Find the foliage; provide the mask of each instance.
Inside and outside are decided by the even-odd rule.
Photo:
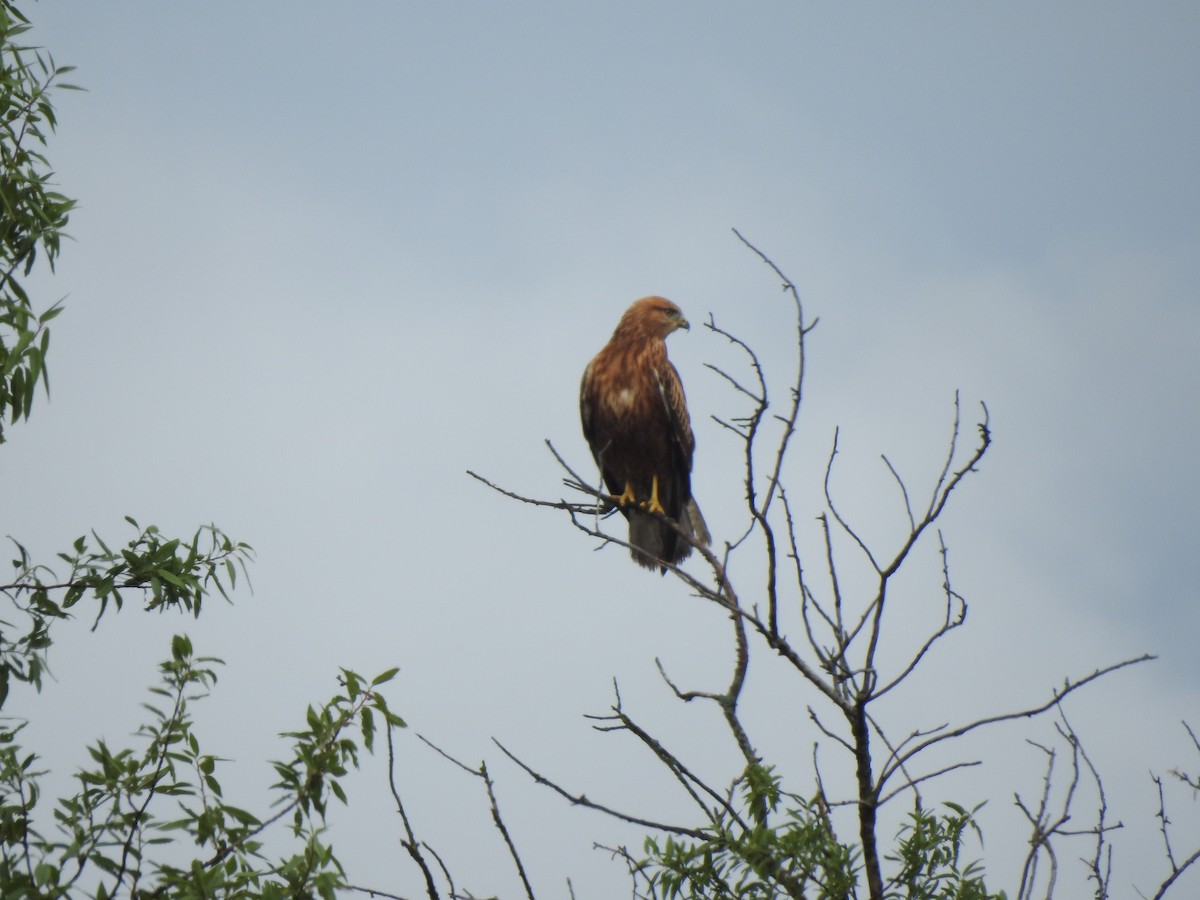
[[[12,423],[29,416],[39,380],[49,390],[45,361],[50,336],[47,325],[62,309],[57,304],[37,313],[17,276],[29,275],[40,251],[52,268],[59,251],[61,238],[74,202],[52,188],[52,171],[41,149],[57,124],[49,91],[54,87],[72,88],[60,80],[73,68],[56,66],[50,55],[19,45],[18,40],[28,29],[28,22],[10,1],[0,2],[0,444],[6,439],[4,419]]]
[[[962,865],[960,858],[964,834],[970,829],[982,840],[982,835],[974,817],[979,808],[969,811],[955,803],[945,803],[947,811],[940,816],[918,807],[910,813],[910,821],[901,827],[895,854],[888,858],[902,865],[888,896],[913,900],[1004,900],[1004,893],[990,894],[985,887],[980,863],[973,861]]]
[[[45,836],[34,826],[34,814],[42,794],[35,756],[16,745],[20,723],[0,731],[0,827],[3,841],[0,874],[6,896],[68,897],[84,895],[107,899],[125,890],[131,896],[165,894],[181,898],[252,895],[266,897],[319,896],[331,898],[344,881],[342,868],[323,835],[328,797],[347,800],[339,780],[358,763],[359,746],[374,750],[375,715],[389,728],[404,726],[375,689],[396,675],[393,669],[368,682],[350,670],[342,670],[341,691],[318,708],[308,708],[306,729],[288,734],[293,750],[287,759],[276,762],[276,812],[267,819],[226,801],[219,777],[220,757],[204,750],[194,726],[191,707],[215,685],[217,659],[196,656],[188,638],[179,635],[172,641],[171,658],[161,664],[161,683],[152,689],[151,720],[138,731],[141,747],[112,748],[102,740],[88,748],[91,764],[76,774],[77,792],[60,799],[54,813],[57,835]],[[271,859],[264,848],[262,833],[275,822],[287,822],[300,849]],[[183,850],[182,844],[195,848],[182,853],[181,862],[166,861]]]
[[[856,845],[838,840],[827,808],[818,796],[810,800],[783,792],[780,779],[771,768],[757,765],[748,767],[742,785],[743,806],[721,812],[703,840],[680,839],[669,835],[662,842],[650,836],[645,843],[646,858],[637,863],[652,895],[693,900],[717,897],[759,898],[806,897],[816,900],[839,900],[860,896],[861,854]],[[979,863],[960,863],[963,838],[968,829],[979,834],[972,812],[951,803],[942,815],[916,808],[898,835],[893,861],[901,865],[885,896],[893,900],[1000,900],[1006,895],[988,893]]]
[[[819,801],[785,795],[793,803],[779,815],[784,796],[778,777],[768,767],[750,766],[742,783],[743,803],[741,810],[731,807],[717,816],[710,835],[699,841],[681,840],[668,835],[661,846],[655,838],[647,838],[645,849],[648,856],[640,865],[649,873],[648,884],[667,898],[814,896],[822,899],[851,897],[861,866],[856,848],[839,842]]]
[[[397,674],[394,668],[369,681],[347,668],[341,671],[339,692],[323,704],[307,708],[305,729],[286,733],[291,752],[275,764],[275,810],[267,817],[226,800],[221,781],[223,759],[204,748],[191,710],[215,686],[220,660],[196,655],[189,638],[176,635],[134,746],[115,747],[102,739],[87,747],[88,760],[67,783],[73,788],[47,810],[43,785],[51,776],[21,741],[26,721],[0,719],[0,893],[6,898],[150,896],[195,897],[332,897],[346,883],[342,868],[324,833],[329,797],[346,802],[342,779],[358,765],[360,748],[373,752],[378,732],[405,726],[377,690]],[[189,539],[169,537],[126,516],[135,536],[113,546],[91,530],[58,555],[57,569],[35,560],[25,546],[14,539],[13,575],[0,591],[12,612],[0,624],[0,710],[16,683],[42,689],[54,623],[68,620],[85,599],[94,602],[94,621],[136,596],[146,611],[201,613],[204,599],[215,592],[228,600],[253,551],[212,524],[198,528]],[[47,53],[17,43],[29,24],[10,0],[0,0],[0,444],[8,438],[4,427],[29,417],[39,381],[47,389],[48,323],[62,311],[58,303],[38,313],[17,277],[28,275],[40,254],[52,269],[74,201],[51,189],[52,172],[42,150],[56,123],[50,92],[71,69],[55,65]],[[265,833],[276,823],[290,835],[282,851],[269,852]]]
[[[48,389],[46,361],[49,339],[48,323],[63,310],[58,303],[38,313],[17,276],[29,275],[40,253],[52,269],[74,201],[51,188],[53,172],[42,150],[57,124],[51,90],[74,88],[60,81],[73,67],[57,66],[48,53],[18,43],[30,25],[10,0],[0,0],[0,444],[6,440],[5,419],[11,424],[29,417],[39,381]],[[164,537],[153,524],[143,529],[132,517],[125,517],[137,535],[115,550],[92,530],[93,550],[86,535],[76,539],[68,550],[57,555],[69,570],[61,578],[52,567],[34,562],[26,548],[14,539],[13,576],[0,592],[23,622],[0,620],[0,709],[14,680],[41,687],[52,622],[68,617],[68,611],[87,596],[97,601],[96,620],[113,604],[118,610],[130,591],[143,597],[147,609],[181,609],[199,615],[202,599],[212,588],[227,597],[251,553],[250,546],[232,539],[213,524],[197,529],[190,540]]]
[[[94,531],[90,534],[98,549],[90,549],[86,535],[75,539],[70,550],[57,554],[70,568],[61,578],[47,565],[34,563],[25,547],[14,540],[17,556],[12,561],[14,572],[11,581],[0,586],[0,592],[25,619],[24,635],[10,639],[11,622],[0,621],[0,708],[7,697],[11,681],[24,681],[40,688],[46,665],[45,653],[51,642],[49,631],[52,622],[68,617],[68,611],[88,595],[97,602],[96,621],[105,613],[110,602],[119,610],[124,602],[122,591],[141,593],[147,610],[181,609],[199,616],[204,596],[213,588],[228,600],[228,592],[236,586],[238,568],[244,570],[252,550],[247,544],[234,541],[214,525],[198,528],[189,541],[164,538],[156,526],[141,527],[131,516],[125,518],[138,534],[124,546],[114,550]]]

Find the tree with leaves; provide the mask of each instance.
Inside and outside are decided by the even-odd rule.
[[[186,635],[175,636],[146,708],[150,716],[127,747],[98,742],[86,747],[90,762],[72,775],[73,791],[50,802],[41,789],[48,774],[21,740],[25,722],[0,718],[0,894],[7,898],[109,897],[334,896],[347,878],[323,831],[328,799],[347,800],[340,781],[357,764],[360,749],[374,750],[378,731],[403,726],[378,689],[396,673],[395,668],[369,680],[342,668],[336,695],[306,710],[303,727],[286,735],[289,751],[275,764],[275,804],[270,814],[252,812],[224,798],[220,756],[204,748],[191,710],[213,689],[220,660],[198,655]],[[228,600],[252,552],[213,524],[200,527],[188,538],[172,538],[127,516],[135,536],[120,545],[91,532],[76,538],[53,566],[37,561],[16,541],[12,573],[0,587],[7,609],[0,621],[0,713],[13,690],[41,690],[55,632],[84,608],[95,621],[134,602],[145,610],[200,615],[204,601],[215,592]],[[21,284],[40,260],[52,269],[75,201],[56,191],[45,149],[56,124],[52,92],[73,87],[63,81],[72,68],[57,65],[49,54],[23,43],[30,24],[13,2],[0,0],[0,443],[9,439],[11,427],[29,418],[40,386],[48,390],[49,325],[63,307],[39,308]],[[264,850],[266,832],[283,829],[290,837],[280,854]]]

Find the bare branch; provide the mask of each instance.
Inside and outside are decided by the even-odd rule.
[[[737,229],[732,229],[738,239],[758,256],[783,281],[783,289],[792,297],[796,315],[796,335],[797,357],[795,380],[791,390],[792,401],[786,415],[775,417],[783,426],[761,502],[757,499],[755,481],[755,442],[762,419],[769,406],[765,376],[756,354],[745,342],[718,328],[710,315],[709,327],[715,332],[724,335],[747,353],[759,384],[758,395],[743,388],[730,378],[732,383],[756,402],[748,419],[744,437],[747,502],[752,519],[763,535],[767,557],[766,561],[768,624],[772,634],[778,635],[776,576],[777,565],[775,539],[768,515],[771,504],[780,487],[782,468],[798,417],[801,403],[806,359],[804,338],[816,325],[816,320],[806,327],[801,298],[793,282],[760,250],[748,241]]]
[[[828,682],[793,649],[787,639],[755,615],[740,606],[737,595],[728,577],[724,561],[717,558],[709,547],[697,543],[691,535],[674,520],[664,515],[646,513],[672,525],[706,562],[713,574],[714,585],[706,585],[678,565],[666,564],[666,568],[696,591],[698,595],[716,603],[736,616],[746,620],[766,641],[769,647],[787,660],[823,693],[841,707],[845,701],[833,685]],[[633,549],[631,544],[579,521],[580,513],[595,513],[595,508],[589,505],[529,500],[536,505],[567,510],[575,527],[587,534],[628,549]],[[599,497],[607,496],[580,483],[570,485]],[[529,498],[497,488],[501,492],[523,501]],[[487,480],[475,475],[478,480],[490,485]],[[551,446],[552,453],[561,460]]]
[[[613,716],[586,716],[586,718],[601,722],[617,722],[617,725],[598,725],[593,727],[605,732],[625,730],[633,734],[647,746],[675,777],[710,821],[716,821],[718,817],[714,811],[704,803],[698,792],[702,792],[712,798],[716,805],[735,820],[741,822],[740,817],[722,794],[712,788],[695,774],[674,754],[624,712],[618,692],[617,702],[612,708]],[[659,663],[660,673],[678,696],[682,696],[670,681]]]
[[[488,795],[493,822],[500,833],[509,851],[527,896],[531,900],[535,900],[534,894],[519,853],[503,820],[500,812],[494,789],[494,785],[488,773],[486,762],[481,762],[477,774],[484,782]]]
[[[759,405],[765,405],[767,399],[761,394],[757,394],[743,385],[735,378],[719,367],[705,362],[704,366],[726,380],[735,390],[745,395]],[[715,321],[710,314],[710,319],[706,326],[711,330],[726,337],[732,342],[744,348],[751,355],[752,365],[760,377],[760,386],[762,385],[761,368],[755,356],[741,340],[728,333],[716,326]]]
[[[1156,816],[1160,821],[1160,829],[1162,834],[1166,856],[1171,869],[1170,873],[1153,896],[1153,900],[1160,900],[1177,880],[1181,876],[1200,859],[1200,847],[1181,862],[1177,862],[1170,841],[1168,829],[1170,822],[1166,811],[1162,779],[1152,774],[1151,776],[1157,788],[1159,803],[1159,808]],[[1177,770],[1171,773],[1194,790],[1198,788],[1199,779],[1194,779]],[[1186,720],[1183,725],[1195,748],[1200,752],[1200,741]]]
[[[924,517],[927,519],[932,515],[938,499],[939,492],[945,483],[957,451],[957,442],[960,432],[961,415],[960,394],[956,389],[954,399],[954,417],[948,451],[945,462],[933,489],[929,506]],[[984,406],[985,421],[986,423],[986,406]]]
[[[953,729],[929,737],[903,753],[886,767],[878,782],[880,789],[901,765],[935,744],[962,736],[977,729],[1002,722],[1037,716],[1054,708],[1068,695],[1102,677],[1129,666],[1155,660],[1155,656],[1148,654],[1143,655],[1101,668],[1086,676],[1075,681],[1065,680],[1062,688],[1053,691],[1052,698],[1040,705],[1015,712],[999,714],[979,719]]]
[[[1161,884],[1158,890],[1153,896],[1152,900],[1161,900],[1170,888],[1179,877],[1200,859],[1200,849],[1199,848],[1174,869],[1167,879]]]
[[[1185,720],[1182,724],[1189,736],[1194,746],[1199,753],[1200,751],[1200,741],[1188,723]]]
[[[716,702],[748,766],[760,761],[738,715],[752,649],[774,651],[846,717],[847,727],[831,727],[818,715],[819,703],[806,708],[821,736],[812,753],[821,810],[830,809],[817,761],[817,747],[829,741],[851,753],[855,764],[853,799],[841,801],[856,807],[860,856],[867,894],[875,900],[885,895],[876,817],[879,807],[911,789],[918,805],[925,782],[981,763],[960,759],[917,768],[916,758],[931,748],[987,726],[1043,715],[1080,688],[1123,667],[1154,658],[1148,654],[1107,666],[1074,681],[1067,679],[1045,703],[952,725],[912,731],[897,746],[887,738],[870,705],[908,681],[942,638],[966,623],[968,603],[952,586],[946,541],[936,524],[959,486],[978,466],[991,445],[990,414],[984,403],[973,448],[964,439],[961,397],[956,390],[951,431],[944,460],[936,460],[932,490],[912,492],[887,454],[880,457],[900,491],[908,526],[890,546],[870,546],[853,510],[844,515],[835,498],[833,474],[841,434],[835,430],[822,481],[826,508],[819,517],[829,586],[815,593],[808,587],[793,507],[781,477],[798,420],[806,365],[805,337],[817,323],[806,324],[799,292],[779,267],[735,230],[736,237],[776,274],[794,302],[797,357],[789,403],[779,413],[772,409],[765,366],[753,348],[709,317],[706,327],[745,354],[744,367],[733,371],[706,364],[736,395],[737,414],[712,419],[740,439],[748,520],[743,532],[721,550],[697,544],[676,520],[656,514],[688,542],[703,565],[665,566],[701,600],[712,602],[730,615],[734,656],[730,681],[723,691],[683,690],[671,680],[661,660],[655,659],[661,676],[679,700]],[[1086,863],[1101,895],[1108,892],[1112,853],[1106,833],[1122,825],[1108,822],[1108,806],[1099,775],[1064,717],[1058,733],[1071,745],[1069,784],[1051,786],[1058,756],[1049,749],[1041,797],[1029,806],[1015,798],[1034,830],[1018,896],[1031,899],[1034,889],[1054,891],[1061,861],[1051,838],[1090,836],[1096,840]],[[936,611],[923,634],[880,673],[875,664],[884,636],[884,608],[895,606],[893,580],[928,531],[936,531],[942,571],[943,616],[939,622]],[[619,693],[611,714],[590,717],[599,731],[630,731],[664,765],[714,825],[735,815],[736,804],[703,781],[657,738],[623,711]],[[499,488],[472,472],[472,477],[516,500],[565,511],[576,528],[601,542],[636,551],[626,540],[604,532],[600,517],[613,511],[613,498],[578,475],[547,440],[547,445],[568,476],[564,486],[587,497],[587,502],[533,500]],[[621,812],[568,791],[520,760],[497,741],[497,746],[537,783],[550,788],[568,801],[652,830],[712,841],[715,832],[658,822]],[[763,584],[748,601],[740,598],[729,578],[729,561],[755,534],[763,539]],[[804,635],[794,646],[785,633],[796,617],[783,603],[793,600],[778,578],[783,553],[789,558]],[[1099,796],[1096,824],[1069,828],[1072,803],[1094,781]],[[869,581],[864,597],[848,594],[860,571]],[[768,448],[761,443],[769,417],[780,425]],[[887,749],[881,766],[873,758],[872,742]],[[621,847],[633,875],[636,898],[640,871]],[[856,568],[838,573],[844,555]],[[783,513],[771,513],[776,496]],[[1168,860],[1177,863],[1168,841]]]
[[[476,769],[468,766],[422,735],[418,734],[417,738],[447,760],[468,774],[481,779],[484,783],[490,806],[493,823],[500,833],[513,861],[529,900],[535,899],[520,855],[502,818],[494,790],[494,785],[488,773],[486,762],[482,761]],[[442,866],[444,872],[446,867]]]
[[[847,740],[833,731],[824,724],[811,706],[807,706],[807,710],[810,719],[822,734],[839,744],[845,749],[852,754],[856,751],[853,745]]]
[[[548,787],[573,804],[598,811],[619,820],[660,831],[689,837],[703,841],[709,837],[705,832],[694,829],[672,825],[627,814],[590,800],[583,794],[573,795],[560,786],[525,763],[493,737],[493,741],[500,750],[522,769],[538,784]]]
[[[655,662],[662,678],[678,698],[686,703],[696,699],[705,699],[716,703],[720,708],[744,758],[749,766],[761,762],[737,713],[737,704],[744,681],[745,667],[743,660],[748,660],[748,650],[746,655],[737,661],[734,681],[729,690],[722,694],[699,691],[683,691],[678,688],[666,672],[661,660],[656,657]],[[741,619],[735,616],[733,620],[740,625]],[[744,625],[741,636],[744,642]]]
[[[830,513],[846,535],[859,547],[876,572],[882,572],[881,568],[868,546],[851,526],[847,522],[838,510],[833,498],[830,484],[834,462],[838,453],[838,445],[840,433],[840,429],[835,429],[834,438],[826,466],[823,486],[826,503]]]
[[[573,512],[582,513],[593,512],[596,508],[594,504],[587,504],[571,503],[565,500],[553,501],[540,500],[524,496],[501,487],[471,470],[466,470],[466,474],[481,482],[490,488],[505,496],[523,503],[542,507],[567,510]],[[603,496],[600,492],[596,492],[596,496]]]
[[[1091,873],[1090,877],[1097,885],[1097,897],[1108,897],[1111,880],[1112,848],[1107,842],[1107,831],[1123,828],[1121,821],[1109,826],[1106,822],[1108,808],[1106,792],[1100,774],[1088,755],[1082,743],[1069,724],[1063,712],[1062,721],[1081,758],[1086,766],[1096,787],[1098,797],[1097,824],[1091,832],[1096,838],[1095,850],[1089,862]]]
[[[1029,900],[1036,885],[1038,862],[1043,853],[1047,856],[1051,870],[1046,897],[1051,897],[1057,873],[1057,860],[1052,846],[1049,841],[1045,823],[1051,790],[1056,754],[1052,749],[1030,742],[1034,746],[1042,750],[1047,756],[1047,761],[1042,792],[1036,811],[1032,811],[1024,804],[1019,795],[1015,796],[1015,804],[1023,812],[1030,823],[1033,832],[1029,841],[1030,849],[1022,869],[1022,876],[1017,895],[1018,900]]]
[[[473,776],[479,775],[477,771],[456,758],[421,734],[417,733],[416,737],[445,759],[466,773]]]
[[[878,641],[888,579],[899,569],[923,533],[942,513],[951,495],[967,474],[974,471],[990,445],[987,406],[982,404],[984,421],[978,424],[980,440],[975,450],[964,465],[946,479],[954,458],[960,426],[959,402],[956,391],[955,402],[955,412],[950,453],[934,488],[928,510],[888,566],[880,571],[880,579],[878,592],[868,609],[873,615],[864,667],[873,671],[875,653]]]
[[[901,492],[904,503],[905,509],[910,525],[910,530],[916,531],[916,523],[906,485],[897,471],[886,455],[880,455],[883,461],[897,483]]]
[[[961,596],[951,589],[948,559],[948,551],[940,529],[938,532],[939,550],[942,560],[943,587],[946,598],[945,618],[941,626],[926,639],[905,667],[889,682],[875,691],[873,699],[877,699],[903,682],[920,663],[934,643],[966,622],[967,605]]]
[[[785,425],[774,458],[773,468],[759,514],[764,520],[780,481],[782,468],[789,444],[794,432],[800,409],[805,371],[806,359],[804,338],[816,325],[819,320],[815,319],[809,325],[805,326],[802,302],[799,292],[794,283],[780,270],[778,266],[734,228],[734,233],[743,244],[757,255],[783,281],[783,290],[792,297],[796,312],[797,360],[795,381],[792,390],[792,403],[787,415],[778,419]],[[764,412],[766,407],[764,390]]]
[[[608,852],[613,859],[619,859],[624,862],[631,879],[634,900],[656,900],[658,895],[645,873],[645,864],[631,855],[626,847],[611,847],[598,843],[594,843],[592,848]],[[646,881],[651,892],[649,895],[642,895],[638,893],[638,887],[639,881]],[[573,890],[570,896],[574,897]]]
[[[749,415],[737,421],[745,422],[744,428],[731,428],[743,438],[746,499],[751,519],[751,531],[756,526],[763,536],[767,557],[765,565],[767,584],[768,621],[773,633],[778,633],[777,618],[776,571],[775,542],[773,532],[766,515],[774,485],[769,485],[766,497],[760,505],[756,494],[755,441],[764,415],[769,406],[765,377],[757,355],[745,342],[716,325],[715,320],[711,315],[707,327],[712,331],[725,337],[746,353],[758,383],[758,393],[750,391],[720,369],[714,369],[740,391],[755,402]]]
[[[939,772],[920,777],[914,777],[908,772],[902,762],[898,767],[905,777],[905,783],[886,795],[882,795],[882,784],[876,784],[876,793],[880,795],[879,805],[881,806],[896,795],[911,787],[914,792],[916,802],[919,806],[922,802],[921,794],[916,785],[937,775],[943,773]],[[907,744],[923,736],[921,731],[915,730],[911,733],[897,746],[892,743],[877,720],[868,714],[867,718],[871,726],[889,752],[889,762],[897,759],[902,748]],[[932,734],[944,726],[923,733]],[[976,765],[974,763],[963,765]]]
[[[373,898],[377,897],[386,900],[408,900],[403,896],[373,888],[366,887],[350,884],[344,886],[348,890],[360,893],[364,893]]]
[[[910,789],[916,790],[917,785],[941,776],[950,772],[982,765],[982,760],[970,760],[951,764],[920,776],[907,778],[904,783],[892,790],[887,794],[880,797],[879,803],[881,807],[898,795]],[[919,791],[916,796],[920,796]]]
[[[447,866],[444,861],[434,848],[426,842],[422,841],[422,847],[433,857],[448,885],[448,895],[452,900],[459,896],[455,886],[454,880]]]
[[[1091,858],[1082,860],[1089,868],[1089,879],[1096,882],[1096,898],[1108,898],[1111,873],[1111,848],[1106,841],[1108,833],[1123,827],[1122,822],[1107,823],[1107,799],[1100,776],[1060,706],[1060,721],[1054,724],[1057,732],[1070,748],[1070,774],[1066,788],[1055,808],[1051,813],[1054,774],[1057,751],[1032,741],[1028,742],[1046,754],[1047,761],[1040,798],[1035,809],[1030,809],[1017,794],[1014,801],[1031,825],[1030,849],[1023,864],[1022,879],[1017,896],[1019,900],[1032,898],[1038,886],[1038,862],[1044,856],[1049,864],[1045,896],[1049,899],[1053,894],[1058,872],[1058,859],[1053,840],[1059,837],[1093,837],[1096,843]],[[1076,793],[1080,788],[1085,771],[1097,790],[1097,810],[1095,824],[1086,827],[1068,828],[1067,823],[1073,820]]]
[[[1171,769],[1170,774],[1188,786],[1195,792],[1200,792],[1200,776],[1193,776],[1179,769]],[[1197,751],[1200,752],[1200,742],[1188,723],[1185,720],[1182,724]]]
[[[388,776],[389,788],[401,819],[405,834],[401,841],[401,845],[420,870],[424,879],[429,900],[439,900],[439,895],[433,874],[422,852],[421,847],[416,838],[395,781],[395,755],[393,729],[388,726],[387,731],[388,761]]]

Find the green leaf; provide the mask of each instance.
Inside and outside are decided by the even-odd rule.
[[[179,662],[191,657],[193,650],[190,639],[185,635],[175,635],[172,640],[172,655],[175,661]]]
[[[375,729],[374,720],[370,707],[365,707],[361,710],[360,717],[361,728],[363,740],[363,744],[368,751],[373,751]]]
[[[329,786],[332,793],[345,805],[347,805],[347,799],[345,794],[338,781],[331,779],[329,782]]]
[[[371,683],[372,687],[391,681],[399,671],[399,667],[394,667],[387,670],[374,678]]]

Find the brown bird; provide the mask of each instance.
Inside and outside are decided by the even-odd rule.
[[[583,431],[613,501],[629,522],[629,542],[634,560],[646,568],[663,571],[686,558],[693,548],[668,523],[645,513],[661,513],[674,519],[701,545],[711,541],[705,522],[691,494],[690,480],[694,443],[684,392],[678,373],[667,357],[665,338],[679,328],[690,329],[679,307],[662,297],[652,296],[635,301],[625,312],[607,345],[596,355],[584,372],[579,396]]]

